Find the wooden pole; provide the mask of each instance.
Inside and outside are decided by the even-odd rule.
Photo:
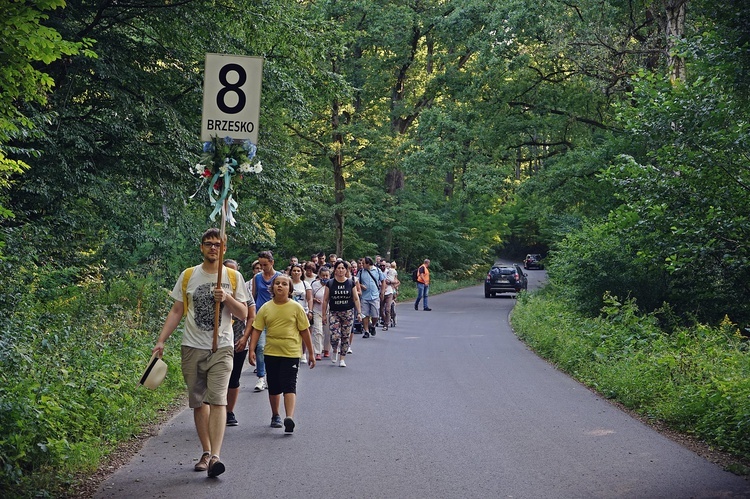
[[[225,242],[226,236],[225,231],[226,219],[226,215],[228,207],[228,200],[225,199],[222,206],[221,216],[220,241],[219,256],[220,260],[218,268],[217,284],[216,287],[221,288],[222,284],[223,264],[223,260],[225,249]],[[212,352],[216,352],[218,345],[218,333],[220,318],[221,306],[221,302],[217,301],[215,304],[214,317],[214,324],[212,348]]]

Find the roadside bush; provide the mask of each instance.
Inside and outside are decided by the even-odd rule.
[[[555,265],[548,265],[550,282],[562,289],[575,309],[590,316],[596,316],[604,304],[603,297],[608,293],[616,296],[636,298],[641,309],[650,311],[659,308],[664,301],[666,280],[660,271],[648,262],[639,261],[637,251],[623,241],[608,223],[585,225],[581,230],[570,233],[551,253]]]
[[[605,306],[599,316],[590,318],[573,311],[567,299],[549,287],[541,292],[521,295],[512,315],[512,324],[517,334],[542,356],[601,393],[650,418],[661,420],[673,428],[696,436],[744,459],[750,459],[750,364],[748,360],[749,342],[728,319],[716,327],[701,325],[677,328],[670,335],[660,330],[654,314],[641,314],[632,299],[621,303],[609,294],[604,297]]]
[[[36,293],[34,283],[54,282],[62,276],[54,269],[38,268],[21,278],[29,285],[25,293],[19,292],[15,309],[0,322],[0,427],[4,429],[0,441],[0,490],[14,490],[19,496],[55,494],[81,470],[96,470],[102,456],[107,454],[117,442],[131,437],[163,407],[169,404],[183,388],[181,379],[174,367],[179,365],[177,348],[167,348],[165,359],[173,368],[161,389],[153,392],[136,385],[144,368],[167,308],[166,293],[147,278],[126,276],[106,286],[95,279],[57,288],[46,287],[46,293]]]

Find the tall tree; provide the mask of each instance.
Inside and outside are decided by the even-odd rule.
[[[26,104],[46,105],[49,92],[53,91],[54,81],[43,68],[65,56],[73,56],[82,52],[90,56],[94,55],[89,49],[92,43],[90,39],[75,41],[64,40],[54,28],[41,24],[50,16],[45,12],[65,7],[65,0],[43,0],[31,3],[16,0],[3,2],[0,13],[0,189],[7,190],[12,175],[21,173],[29,168],[23,157],[38,157],[39,152],[24,145],[22,139],[32,133],[35,127],[34,117],[24,110]],[[0,220],[11,215],[2,202],[0,206]]]
[[[295,182],[294,148],[285,124],[290,117],[305,116],[308,96],[317,91],[304,70],[319,49],[320,30],[294,2],[279,1],[260,6],[252,2],[217,3],[197,1],[168,3],[152,0],[141,2],[71,2],[64,14],[51,17],[49,22],[69,39],[96,38],[100,59],[74,58],[52,65],[48,71],[57,84],[48,104],[56,116],[40,129],[41,136],[24,144],[45,153],[33,162],[24,182],[10,192],[10,204],[21,215],[14,224],[6,224],[7,230],[27,233],[47,255],[40,258],[60,264],[86,265],[106,258],[115,268],[136,264],[153,265],[155,253],[182,266],[179,256],[196,224],[205,225],[205,206],[187,200],[198,184],[188,171],[200,154],[199,129],[203,60],[206,52],[262,55],[266,58],[259,154],[267,168],[250,190],[238,196],[245,221],[231,235],[238,245],[251,241],[272,244],[275,219],[296,212],[302,200]],[[77,234],[65,244],[55,243],[67,234]],[[147,256],[144,261],[132,261],[134,255]],[[248,23],[234,22],[240,13]]]

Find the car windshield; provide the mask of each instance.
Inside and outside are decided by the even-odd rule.
[[[503,275],[515,273],[515,269],[507,267],[493,267],[491,271],[496,274],[503,274]]]

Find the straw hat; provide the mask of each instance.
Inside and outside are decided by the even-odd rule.
[[[161,384],[165,377],[167,372],[167,364],[154,353],[152,356],[148,366],[138,384],[145,386],[150,389],[156,389]]]

